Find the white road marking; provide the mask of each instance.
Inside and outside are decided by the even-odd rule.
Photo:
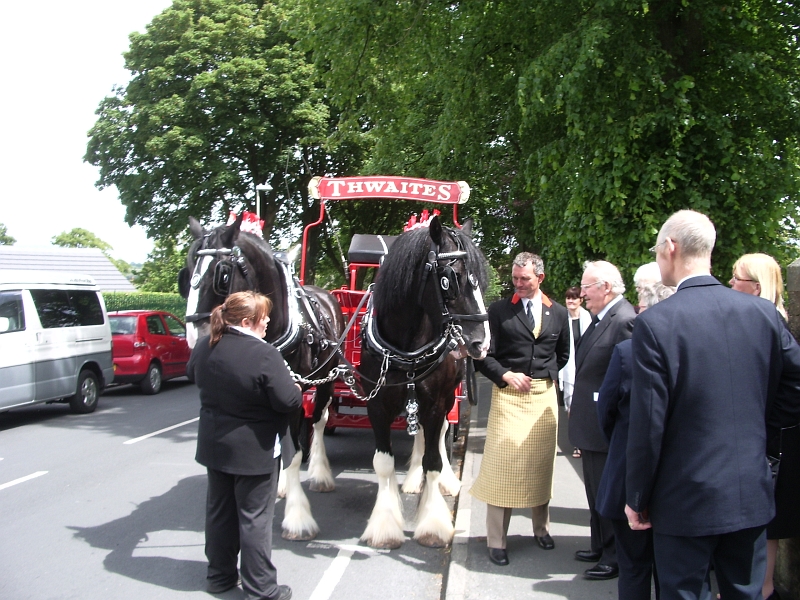
[[[48,473],[48,471],[39,471],[34,473],[0,485],[0,490],[7,488],[26,481],[36,478]]]
[[[160,434],[197,421],[199,420],[199,416],[190,420],[165,428],[124,442],[122,443],[126,445],[136,443],[138,442]]]
[[[371,548],[357,545],[339,544],[326,544],[323,542],[314,542],[308,547],[338,547],[339,551],[337,555],[323,574],[321,579],[309,598],[309,600],[328,600],[331,596],[349,564],[354,553],[357,552],[365,554],[377,554],[380,552]]]

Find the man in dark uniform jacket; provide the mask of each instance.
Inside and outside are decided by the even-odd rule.
[[[630,338],[636,313],[634,307],[622,297],[625,287],[618,269],[606,261],[586,262],[581,283],[581,295],[586,299],[586,307],[592,315],[594,326],[587,329],[576,348],[575,367],[575,382],[569,418],[569,437],[572,445],[581,450],[585,486],[590,512],[591,550],[580,550],[575,553],[575,559],[598,563],[585,571],[584,576],[589,579],[610,579],[618,576],[618,564],[612,523],[597,512],[595,505],[596,497],[608,453],[608,443],[599,425],[596,406],[597,398],[616,344]]]
[[[639,315],[633,337],[633,375],[627,455],[626,512],[631,528],[638,530],[652,526],[655,555],[662,600],[711,598],[707,577],[711,563],[724,600],[760,599],[766,566],[765,526],[774,515],[773,482],[766,455],[766,414],[797,413],[800,408],[800,350],[770,301],[726,288],[709,273],[715,237],[714,226],[704,214],[686,210],[674,214],[663,225],[654,248],[664,284],[678,286],[676,294]]]
[[[512,508],[530,508],[536,543],[544,550],[554,549],[554,542],[549,534],[549,502],[552,495],[552,479],[556,450],[558,414],[556,388],[559,370],[568,362],[570,346],[568,313],[566,308],[548,298],[538,289],[545,276],[543,262],[539,256],[525,252],[515,256],[512,267],[512,278],[516,293],[510,298],[494,302],[488,309],[492,345],[485,360],[476,362],[476,367],[494,383],[485,448],[480,472],[470,493],[487,504],[487,543],[490,559],[498,565],[507,565],[506,537]]]

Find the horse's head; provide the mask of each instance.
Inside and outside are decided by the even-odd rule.
[[[428,277],[427,287],[434,289],[426,294],[428,314],[438,314],[445,321],[451,322],[461,335],[459,350],[462,357],[468,355],[476,359],[484,359],[489,349],[490,335],[487,313],[483,298],[488,284],[486,259],[471,239],[473,221],[467,218],[461,231],[442,227],[438,217],[433,217],[428,228],[431,242],[428,260],[433,277]]]
[[[190,216],[190,230],[194,239],[187,256],[187,266],[182,269],[179,275],[179,289],[182,296],[187,299],[186,323],[187,327],[187,341],[192,348],[198,338],[209,333],[209,318],[213,308],[223,303],[229,294],[240,291],[253,290],[270,296],[279,315],[283,313],[280,302],[275,296],[274,273],[275,269],[270,248],[263,240],[254,235],[240,231],[243,215],[239,215],[232,224],[205,231],[197,220]],[[279,330],[283,324],[271,316],[271,328],[276,325]]]
[[[400,349],[410,350],[430,341],[446,331],[459,341],[458,353],[478,359],[485,358],[491,341],[483,295],[488,282],[485,258],[470,238],[472,222],[468,219],[461,231],[442,227],[438,217],[434,217],[427,228],[413,230],[398,237],[379,272],[376,286],[374,303],[382,337]]]

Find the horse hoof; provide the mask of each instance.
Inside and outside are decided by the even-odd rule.
[[[324,482],[310,481],[309,484],[309,490],[313,492],[323,493],[327,493],[335,491],[335,484],[331,482]]]
[[[294,533],[289,531],[283,530],[281,535],[283,539],[291,541],[309,541],[314,539],[317,537],[317,533],[313,533],[305,531],[298,533]]]
[[[423,534],[419,538],[415,538],[417,542],[421,545],[426,547],[437,548],[442,548],[447,546],[448,544],[439,537],[433,534]]]

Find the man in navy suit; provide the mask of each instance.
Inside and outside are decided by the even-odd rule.
[[[654,249],[664,285],[677,285],[676,294],[639,315],[633,335],[633,374],[627,454],[626,513],[632,530],[642,530],[652,526],[656,564],[662,600],[710,598],[709,567],[713,563],[722,598],[729,600],[760,598],[766,563],[765,525],[774,514],[773,483],[766,455],[765,415],[774,410],[782,414],[800,411],[800,348],[783,325],[772,302],[726,288],[710,275],[711,254],[715,239],[715,228],[706,216],[693,211],[680,211],[669,218],[660,230]]]
[[[591,546],[590,550],[577,550],[575,559],[598,563],[584,572],[585,578],[600,580],[618,577],[618,567],[612,522],[598,513],[595,506],[596,496],[608,453],[608,443],[599,425],[596,407],[597,398],[616,344],[630,338],[636,314],[634,308],[623,296],[625,286],[618,269],[606,261],[586,262],[581,284],[581,294],[586,300],[586,307],[593,316],[593,325],[586,330],[577,347],[575,361],[576,369],[572,403],[569,415],[569,437],[572,445],[581,450],[584,480],[590,512]]]

